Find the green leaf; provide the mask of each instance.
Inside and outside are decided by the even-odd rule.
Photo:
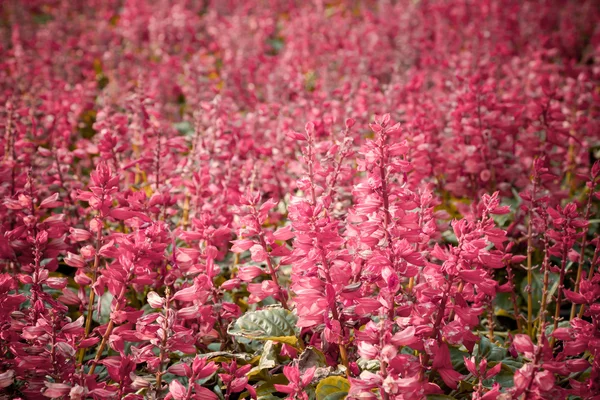
[[[495,315],[498,316],[507,317],[512,319],[516,318],[514,314],[514,307],[512,301],[511,293],[498,293],[495,299],[494,303]]]
[[[269,340],[264,343],[263,351],[261,355],[257,366],[252,368],[249,372],[247,376],[251,378],[255,376],[260,375],[263,370],[275,368],[277,364],[277,357],[276,344],[272,341]]]
[[[288,381],[286,377],[282,374],[277,374],[275,375],[269,375],[269,379],[260,381],[256,384],[256,388],[257,400],[281,400],[281,398],[273,394],[278,392],[274,387],[274,384],[286,384]],[[246,391],[240,394],[240,399],[249,398],[249,393]],[[310,391],[309,388],[306,388],[307,391]]]
[[[102,324],[106,324],[110,321],[111,304],[113,299],[113,295],[107,291],[100,297],[99,301],[101,305],[100,308],[101,312],[99,317],[96,308],[95,308],[92,315],[92,319],[96,322]]]
[[[234,324],[230,325],[228,332],[230,335],[242,337],[253,340],[271,340],[295,346],[299,345],[297,336],[299,332],[296,325],[298,317],[289,311],[282,308],[268,308],[261,310],[247,313],[237,320]]]
[[[532,290],[533,308],[535,314],[539,311],[543,290],[543,283],[544,277],[542,273],[533,272]],[[548,298],[550,299],[553,292],[552,288],[554,285],[558,286],[559,274],[549,273],[549,286],[550,288]],[[520,286],[520,290],[521,294],[525,300],[525,303],[528,297],[527,288],[527,279],[522,279]]]
[[[482,336],[478,345],[477,355],[481,358],[485,358],[489,361],[500,361],[504,359],[508,350],[498,346],[490,341],[487,337]]]
[[[277,357],[276,346],[273,341],[267,341],[264,346],[263,351],[260,358],[258,366],[261,369],[270,368],[274,368],[277,364]]]
[[[175,123],[174,126],[177,131],[181,134],[185,136],[193,136],[194,132],[194,128],[190,122],[188,121],[180,121],[182,122]]]
[[[269,393],[270,394],[261,395],[257,395],[257,400],[281,400],[281,398]]]
[[[518,359],[504,359],[503,361],[502,359],[503,369],[505,365],[506,367],[510,368],[513,373],[517,370],[521,368],[523,366],[523,362]]]
[[[380,361],[376,360],[368,360],[361,358],[357,359],[357,363],[361,370],[367,370],[372,372],[377,371],[380,367]]]
[[[350,388],[350,385],[347,379],[337,376],[330,376],[320,381],[317,386],[316,391],[316,396],[317,400],[340,400],[345,399],[347,395]]]
[[[451,359],[451,363],[454,369],[460,372],[461,371],[466,371],[466,368],[464,364],[464,357],[469,357],[469,353],[468,352],[464,352],[456,348],[450,346],[449,348]]]

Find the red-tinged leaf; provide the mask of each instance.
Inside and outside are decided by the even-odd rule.
[[[586,298],[582,295],[573,291],[564,288],[563,292],[566,298],[573,303],[578,304],[586,304],[587,302]]]
[[[190,252],[182,250],[183,249],[178,249],[176,253],[176,260],[178,264],[178,265],[185,266],[189,266],[194,263],[194,259],[198,260],[196,259],[199,254],[190,254]]]
[[[241,284],[241,280],[237,278],[233,278],[226,281],[221,284],[220,288],[223,290],[227,290],[227,291],[239,288],[240,284]]]
[[[510,206],[499,206],[490,211],[490,213],[496,215],[500,215],[509,214],[511,210],[510,211]]]
[[[95,398],[93,399],[111,399],[116,397],[117,393],[113,391],[105,389],[99,388],[98,388],[91,390],[89,393],[93,395],[98,395],[93,397]]]
[[[190,231],[184,231],[186,232],[181,232],[180,236],[182,239],[187,241],[200,240],[204,238],[204,234],[200,232]]]
[[[82,201],[89,202],[92,198],[94,195],[93,193],[85,191],[81,191],[83,192],[79,192],[77,196],[77,199]]]
[[[81,341],[78,347],[81,348],[88,348],[93,346],[100,342],[100,338],[96,337],[91,337]]]
[[[315,129],[315,127],[314,123],[309,121],[305,125],[305,131],[309,134],[313,133]]]
[[[239,268],[237,275],[237,277],[241,280],[245,282],[249,282],[253,280],[255,278],[265,273],[264,272],[263,270],[257,266],[253,265],[249,265],[247,266],[243,266]]]
[[[172,297],[173,300],[178,301],[185,301],[187,302],[195,300],[198,296],[200,289],[194,285],[180,290]]]
[[[513,345],[518,352],[523,353],[533,353],[534,349],[534,347],[533,343],[531,339],[528,335],[522,334],[516,334],[513,340]]]
[[[288,256],[292,254],[292,252],[288,247],[284,245],[280,246],[276,245],[273,245],[271,251],[270,250],[270,255],[274,257],[283,257]]]
[[[5,199],[3,203],[6,208],[13,210],[20,210],[24,208],[24,207],[19,201],[11,199]]]
[[[185,363],[181,362],[181,363],[176,364],[168,368],[168,372],[169,372],[175,375],[182,376],[191,377],[192,373],[190,366]]]
[[[584,359],[573,359],[571,360],[567,360],[566,363],[568,369],[571,373],[575,373],[584,371],[590,367],[590,363],[588,360]]]
[[[237,253],[241,253],[250,249],[255,243],[254,241],[246,239],[238,239],[240,240],[236,240],[232,241],[233,245],[231,249],[232,252]]]
[[[511,262],[514,264],[518,264],[524,261],[527,257],[524,255],[515,255],[511,257]]]
[[[569,340],[573,339],[573,335],[572,330],[571,328],[561,327],[560,327],[553,331],[551,335],[557,339],[560,340]]]
[[[476,366],[474,357],[469,358],[465,357],[463,357],[465,365],[470,373],[477,377],[478,373]]]
[[[265,261],[268,257],[268,254],[260,244],[254,244],[250,249],[251,255],[251,259],[255,262],[261,262]]]
[[[476,284],[482,283],[484,279],[486,274],[485,271],[479,270],[463,270],[459,272],[459,276],[465,281],[469,283]]]
[[[80,316],[78,319],[63,326],[61,330],[62,333],[69,334],[74,334],[79,333],[81,329],[83,326],[84,321],[84,317]]]
[[[449,368],[443,368],[438,371],[442,379],[446,385],[452,389],[456,389],[459,381],[463,378],[463,375],[453,369]]]
[[[70,228],[70,239],[74,241],[79,242],[88,240],[92,238],[92,234],[88,231],[84,229],[72,228]]]
[[[383,128],[381,125],[373,123],[372,122],[369,126],[372,131],[376,133],[380,132]]]
[[[435,352],[435,356],[433,362],[433,367],[439,369],[451,369],[452,367],[450,354],[448,346],[443,342],[439,347],[437,351]]]
[[[0,373],[0,388],[5,388],[10,386],[13,384],[14,380],[15,373],[14,370],[9,370],[2,373]]]
[[[165,299],[160,296],[159,296],[156,292],[152,291],[148,293],[147,297],[147,301],[150,306],[155,309],[159,309],[163,307],[164,305]]]
[[[47,389],[43,391],[43,396],[51,398],[58,398],[66,395],[71,391],[71,386],[67,384],[59,383],[53,383],[45,382]]]
[[[187,391],[185,387],[178,381],[174,380],[170,383],[169,387],[169,391],[174,398],[175,399],[180,400],[178,399],[183,399],[186,397]]]
[[[65,264],[75,268],[84,268],[86,264],[85,261],[82,256],[69,252],[68,252],[66,257],[64,259]]]
[[[216,400],[220,398],[212,391],[198,384],[194,384],[195,391],[196,395],[195,398],[197,400]]]
[[[415,335],[416,331],[414,326],[409,326],[403,330],[395,333],[391,339],[391,341],[394,345],[399,347],[402,346],[408,346],[414,343],[417,339]]]
[[[46,285],[51,288],[61,290],[67,286],[68,282],[67,278],[47,278],[45,282]]]
[[[48,197],[41,202],[39,207],[43,209],[55,208],[61,206],[62,202],[58,200],[59,196],[59,194],[58,193],[54,193],[54,194]]]
[[[58,297],[58,300],[65,304],[66,305],[79,305],[81,302],[81,300],[74,291],[68,288],[63,288],[62,291],[62,295]]]
[[[55,345],[56,349],[57,352],[66,358],[70,358],[76,355],[76,351],[71,345],[66,342],[60,342]]]
[[[273,233],[273,237],[277,240],[286,241],[295,237],[295,233],[293,232],[292,231],[292,227],[293,226],[289,225],[287,226],[279,229]]]
[[[260,206],[259,213],[261,219],[265,219],[269,211],[270,210],[276,206],[279,202],[276,200],[272,198],[271,198],[265,202]]]
[[[600,174],[600,160],[598,160],[593,164],[591,172],[593,178],[597,178]]]
[[[534,379],[538,386],[538,387],[544,391],[550,391],[554,387],[555,379],[554,375],[551,372],[547,371],[540,371],[535,374],[535,375]]]
[[[248,384],[246,384],[244,388],[248,391],[252,399],[256,400],[257,399],[257,395],[256,390],[252,385]]]
[[[219,366],[213,362],[207,362],[207,360],[203,358],[196,357],[193,362],[192,367],[193,370],[198,379],[203,379],[208,377],[214,373],[219,369]]]
[[[502,363],[498,363],[497,365],[488,370],[485,376],[486,379],[489,379],[493,377],[499,373],[502,367]]]
[[[297,140],[302,141],[306,141],[307,139],[305,134],[291,130],[286,133],[286,135],[287,137],[295,141]]]
[[[122,208],[117,208],[111,210],[109,214],[112,217],[118,220],[125,220],[136,217],[146,222],[151,222],[151,219],[145,214],[141,212],[129,210]]]

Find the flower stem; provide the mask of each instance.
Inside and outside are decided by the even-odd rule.
[[[562,255],[560,275],[559,282],[554,319],[553,332],[557,329],[560,317],[560,311],[562,300],[562,294],[564,287],[564,282],[566,271],[567,249],[563,247]],[[553,349],[555,341],[555,337],[553,336],[550,341],[550,348]]]
[[[594,255],[591,262],[588,278],[589,281],[593,278],[598,260],[598,258],[600,251],[600,246],[596,246],[595,250]],[[585,310],[585,304],[582,304],[579,311],[578,315],[578,318],[582,318]]]
[[[100,258],[99,253],[101,247],[102,239],[102,230],[99,224],[96,240],[96,245],[94,257],[94,263],[92,267],[92,282],[90,286],[90,290],[88,302],[86,322],[85,323],[84,339],[87,339],[91,331],[92,318],[95,299],[95,292],[93,287],[96,281]],[[83,347],[79,352],[78,359],[79,357],[79,363],[82,364],[85,356],[85,350]]]
[[[584,233],[581,239],[579,258],[579,263],[576,278],[574,289],[574,292],[578,293],[583,273],[584,257],[585,248],[587,244],[587,235]],[[588,197],[584,219],[589,220],[591,209],[591,202],[592,198],[593,190],[595,186],[595,179],[592,179],[592,184],[590,192]],[[576,305],[577,304],[573,303],[571,309],[570,316],[570,320],[574,319],[576,312]]]

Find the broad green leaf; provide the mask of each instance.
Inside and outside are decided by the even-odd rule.
[[[347,395],[350,388],[349,383],[347,379],[339,376],[330,376],[320,381],[317,386],[316,391],[316,396],[317,400],[340,400],[345,399]]]
[[[247,313],[237,320],[229,327],[228,332],[230,335],[243,337],[253,340],[271,340],[295,346],[299,345],[297,335],[299,333],[296,325],[298,317],[289,311],[282,308],[268,308],[261,310]]]
[[[503,348],[498,346],[490,341],[486,336],[482,336],[478,345],[478,349],[477,354],[480,358],[485,358],[489,361],[500,361],[504,359],[506,355],[507,351]]]

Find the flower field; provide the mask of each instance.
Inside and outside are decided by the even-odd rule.
[[[600,5],[595,0],[7,0],[0,2],[0,399],[352,400],[469,399],[600,399]]]

